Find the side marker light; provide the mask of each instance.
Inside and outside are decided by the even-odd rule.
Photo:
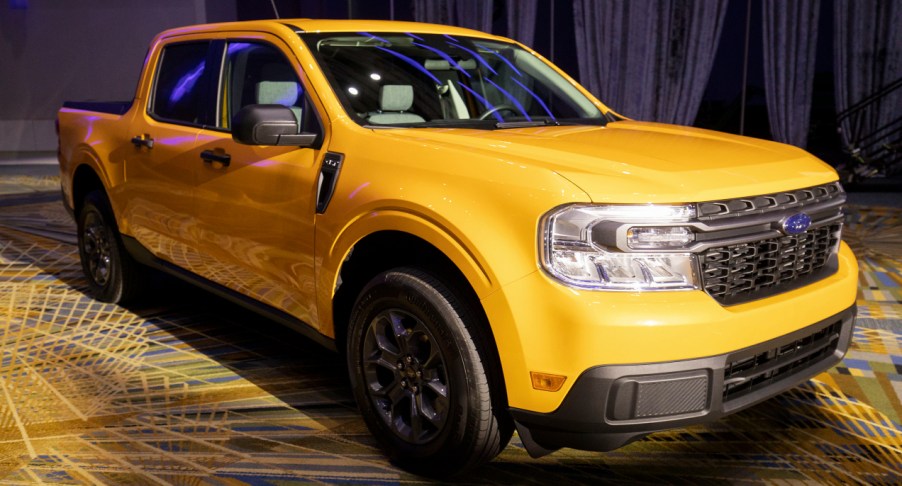
[[[561,389],[566,379],[566,376],[535,372],[530,371],[530,375],[533,388],[543,391],[557,392]]]

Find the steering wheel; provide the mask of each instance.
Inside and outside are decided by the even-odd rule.
[[[517,108],[511,105],[507,104],[501,104],[493,107],[489,109],[480,115],[478,119],[481,120],[485,120],[490,116],[500,111],[510,111],[514,113],[518,113],[519,112]]]

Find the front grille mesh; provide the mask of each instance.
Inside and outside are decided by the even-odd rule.
[[[837,348],[842,328],[841,320],[815,332],[786,344],[745,358],[729,362],[725,368],[724,381],[723,401],[726,402],[767,386],[798,370],[811,366],[815,363],[833,354]]]
[[[777,291],[782,287],[791,286],[796,280],[812,274],[825,266],[837,245],[841,227],[841,222],[808,230],[803,233],[708,249],[700,254],[700,259],[705,291],[722,304],[732,304],[753,299],[762,291],[769,289]]]

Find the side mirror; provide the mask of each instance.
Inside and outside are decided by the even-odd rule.
[[[312,133],[299,133],[299,122],[290,108],[276,104],[254,104],[243,107],[234,117],[232,121],[232,139],[239,143],[249,145],[288,145],[306,147],[312,146],[318,138],[318,134]]]

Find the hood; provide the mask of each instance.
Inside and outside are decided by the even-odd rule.
[[[487,131],[472,129],[395,129],[378,131],[389,137],[401,137],[434,148],[466,152],[472,156],[481,155],[506,163],[527,164],[548,169],[571,181],[587,193],[593,202],[640,203],[670,203],[702,201],[769,193],[816,185],[836,180],[837,176],[832,168],[801,149],[788,145],[701,129],[645,122],[619,121],[604,126],[557,126]]]

